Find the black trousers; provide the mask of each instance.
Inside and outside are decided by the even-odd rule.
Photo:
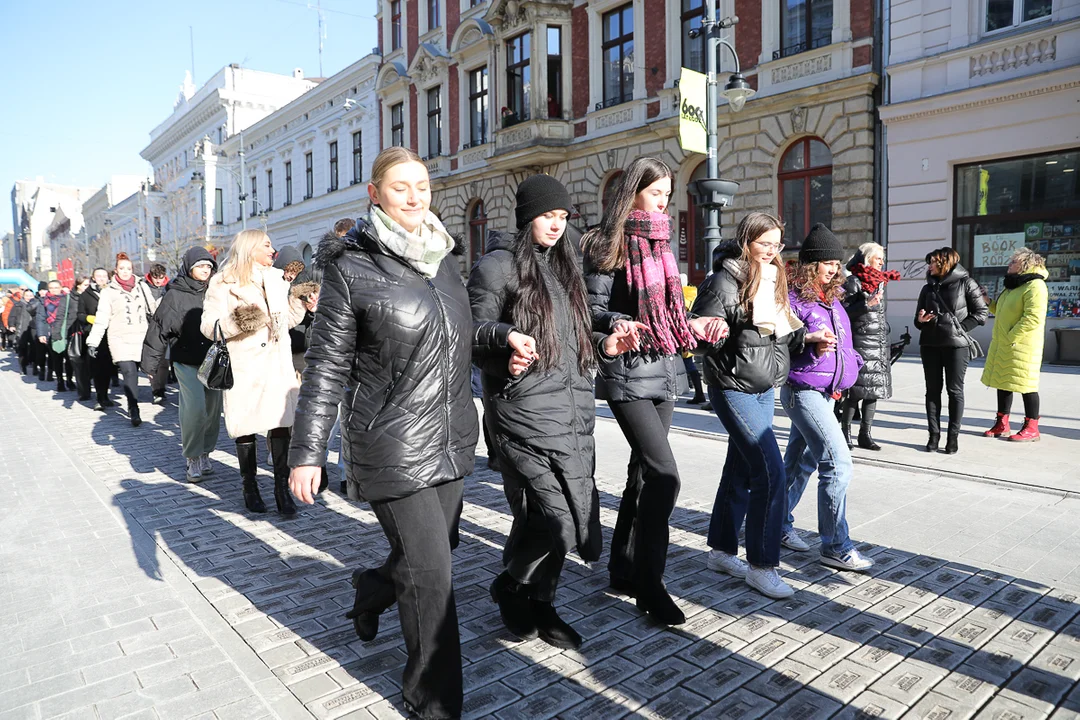
[[[52,369],[49,363],[49,349],[47,343],[42,343],[36,336],[32,341],[34,364],[37,369],[37,373],[40,380],[46,380],[51,379],[51,373]]]
[[[1035,419],[1040,418],[1040,397],[1038,392],[1022,393],[1025,417]],[[1003,414],[1009,414],[1011,410],[1013,398],[1013,392],[998,389],[997,394],[997,404],[998,408],[997,412]]]
[[[567,519],[573,517],[565,495],[561,492],[542,491],[538,487],[561,488],[561,483],[554,477],[541,478],[547,483],[532,482],[513,467],[507,458],[503,457],[501,464],[504,490],[514,518],[503,553],[503,562],[511,578],[521,585],[521,592],[536,600],[553,603],[567,553],[576,546],[576,535],[571,524],[567,526]]]
[[[133,361],[122,361],[116,363],[122,377],[124,393],[127,399],[129,410],[137,406],[138,400],[138,380],[139,372],[137,363]]]
[[[383,568],[362,573],[358,585],[359,610],[381,612],[397,601],[400,621],[408,655],[403,677],[403,698],[411,709],[424,718],[460,717],[463,703],[463,685],[459,629],[451,575],[451,552],[459,543],[459,523],[462,507],[463,480],[459,479],[397,500],[370,503],[390,543],[391,551]]]
[[[622,497],[612,540],[609,568],[610,575],[632,580],[639,588],[648,589],[660,586],[665,568],[669,541],[669,518],[675,506],[681,485],[677,467],[668,439],[674,406],[674,401],[638,400],[625,402],[609,402],[610,407],[631,448],[627,484]]]
[[[940,435],[941,393],[944,385],[948,395],[948,413],[949,417],[948,432],[954,435],[959,433],[962,423],[964,408],[964,380],[969,361],[967,348],[931,347],[921,345],[920,350],[926,386],[926,408],[929,431],[931,435]]]
[[[74,372],[78,395],[80,399],[90,399],[91,378],[90,373],[90,358],[85,354],[73,362]]]
[[[67,357],[66,352],[58,353],[53,350],[50,345],[48,348],[49,365],[59,386],[64,384],[65,375],[68,382],[73,382],[73,369],[71,364]]]
[[[841,413],[841,421],[849,427],[854,418],[855,413],[858,408],[861,401],[860,424],[860,432],[868,432],[871,430],[876,410],[877,399],[866,399],[860,400],[852,398],[848,398],[844,403]]]
[[[108,400],[111,381],[115,370],[111,354],[107,343],[104,339],[98,347],[96,358],[89,358],[89,366],[98,402],[103,403]]]
[[[163,354],[157,368],[149,368],[146,370],[152,374],[151,384],[152,394],[155,396],[164,396],[166,393],[166,387],[168,382],[171,369],[171,361]]]

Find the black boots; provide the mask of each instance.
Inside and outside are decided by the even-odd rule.
[[[140,411],[137,402],[128,401],[128,407],[131,425],[134,427],[138,427],[142,423]]]
[[[954,454],[958,452],[958,436],[959,432],[950,429],[947,434],[947,440],[944,452],[946,454]]]
[[[236,448],[242,482],[242,488],[244,503],[249,511],[255,513],[265,513],[267,509],[259,491],[256,478],[257,468],[256,446],[253,442],[236,442]]]
[[[843,420],[841,420],[841,425],[842,433],[846,443],[849,450],[855,448],[851,438],[850,429],[850,423]]]
[[[880,451],[881,447],[872,439],[869,428],[864,427],[860,429],[858,437],[858,446],[863,449],[874,451]]]
[[[388,607],[395,601],[392,584],[387,587],[389,591],[386,597],[375,598],[371,597],[372,587],[387,586],[380,578],[377,570],[368,570],[358,569],[352,573],[351,583],[356,590],[353,609],[346,613],[346,618],[353,621],[354,630],[359,638],[365,642],[369,642],[377,636],[381,611],[365,609],[373,604]]]
[[[699,373],[690,374],[690,379],[693,385],[695,392],[693,398],[688,401],[688,404],[697,405],[704,403],[706,398],[704,394],[702,380]]]
[[[646,590],[639,588],[636,594],[638,608],[647,614],[657,622],[666,625],[679,625],[685,623],[686,619],[684,614],[678,607],[667,592],[665,587],[662,585]]]
[[[492,599],[499,607],[501,617],[505,626],[510,633],[521,640],[530,640],[536,638],[539,634],[536,622],[533,615],[533,603],[529,597],[519,592],[520,588],[519,584],[512,579],[508,572],[503,571],[493,582],[490,588],[490,592]]]
[[[937,452],[939,449],[940,437],[940,433],[936,433],[930,432],[927,444],[925,448],[926,452]]]
[[[274,477],[274,497],[278,512],[286,516],[294,515],[297,511],[289,487],[290,468],[288,462],[288,452],[290,440],[290,435],[286,433],[283,437],[272,435],[268,437]]]
[[[567,623],[559,617],[552,603],[533,599],[532,604],[533,617],[540,638],[551,646],[566,649],[578,649],[582,642],[581,636]]]

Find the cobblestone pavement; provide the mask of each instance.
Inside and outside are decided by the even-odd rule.
[[[377,640],[361,644],[343,615],[353,598],[347,581],[352,568],[381,562],[387,547],[371,512],[330,492],[291,521],[243,512],[234,455],[224,437],[213,457],[216,473],[198,486],[185,484],[174,407],[145,409],[143,426],[132,430],[123,411],[100,415],[8,372],[0,372],[0,410],[8,419],[0,446],[0,476],[9,490],[0,532],[0,717],[396,718],[402,715],[398,689],[405,655],[395,613],[386,613]],[[835,572],[817,564],[815,553],[784,553],[782,569],[798,591],[791,600],[772,602],[704,565],[708,506],[684,502],[674,513],[667,581],[689,621],[675,630],[652,625],[627,598],[607,592],[604,567],[568,562],[558,600],[561,612],[587,639],[580,652],[560,651],[538,641],[519,643],[505,633],[486,589],[500,567],[500,550],[511,522],[496,474],[483,470],[467,481],[460,548],[455,552],[455,583],[462,637],[467,717],[530,718],[860,718],[1080,718],[1080,606],[1074,594],[1002,574],[890,547],[862,546],[878,563],[872,575]],[[602,521],[610,533],[620,487],[601,477]]]

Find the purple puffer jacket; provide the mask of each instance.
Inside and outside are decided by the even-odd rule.
[[[796,292],[792,290],[790,297],[792,311],[806,326],[807,334],[824,329],[830,329],[837,337],[837,350],[818,357],[813,350],[813,345],[808,343],[801,354],[792,358],[788,383],[795,389],[819,391],[829,396],[850,388],[857,380],[863,359],[853,347],[850,321],[846,311],[838,300],[829,305],[819,302],[808,302],[800,299]]]

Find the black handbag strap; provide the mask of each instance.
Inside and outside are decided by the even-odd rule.
[[[215,320],[214,333],[214,342],[219,342],[224,345],[225,343],[225,339],[222,332],[220,330],[220,322]]]

